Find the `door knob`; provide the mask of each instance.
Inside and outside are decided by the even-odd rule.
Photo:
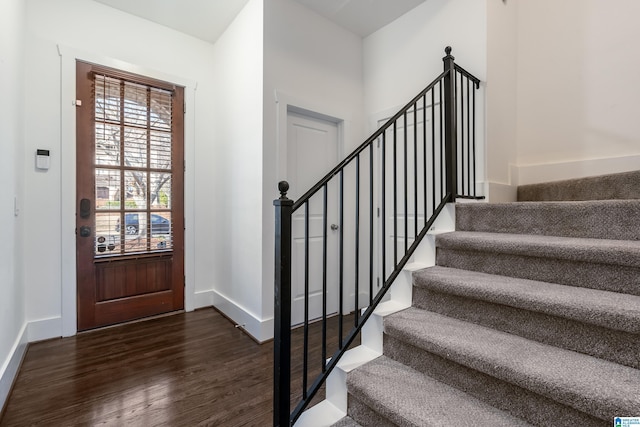
[[[88,226],[81,226],[80,229],[80,236],[83,237],[87,237],[91,236],[91,228]]]
[[[334,231],[339,229],[339,226],[336,224],[331,224],[330,226],[331,230],[335,230]]]

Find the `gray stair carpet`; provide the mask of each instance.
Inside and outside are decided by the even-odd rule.
[[[413,273],[413,306],[384,318],[383,356],[347,374],[350,419],[363,426],[422,425],[468,425],[481,426],[530,424],[544,426],[610,426],[615,416],[640,416],[640,200],[591,200],[562,202],[522,202],[496,205],[477,203],[456,205],[456,231],[436,236],[436,266]],[[537,188],[531,200],[550,198],[553,191],[565,198],[568,190],[576,198],[593,185],[594,198],[640,198],[640,172],[594,180],[578,180]],[[636,197],[627,197],[632,193],[619,187],[635,183]],[[610,197],[600,192],[610,185]]]
[[[587,200],[632,199],[640,199],[640,170],[637,171],[576,179],[565,180],[552,182],[519,186],[517,192],[518,201],[564,201]]]
[[[362,427],[361,425],[356,422],[351,418],[347,416],[343,418],[337,422],[331,425],[331,427]]]
[[[407,366],[386,357],[381,356],[348,376],[350,413],[357,413],[362,425],[371,426],[389,425],[410,426],[442,426],[451,424],[451,420],[456,420],[452,425],[463,426],[509,426],[528,425],[527,423],[477,399],[471,398],[468,394],[422,374]],[[377,408],[374,414],[370,413],[373,407]]]
[[[640,295],[640,241],[570,238],[566,237],[474,232],[461,231],[437,235],[436,264],[443,266],[519,278]]]
[[[415,308],[410,308],[385,319],[385,345],[385,354],[437,379],[462,388],[466,392],[522,417],[536,416],[529,421],[551,426],[560,413],[568,415],[572,422],[581,421],[577,425],[599,425],[598,419],[609,422],[616,414],[635,414],[640,408],[640,370],[530,340],[514,335]],[[526,402],[520,401],[520,396],[526,396]],[[435,359],[446,360],[443,364]]]
[[[640,368],[640,296],[519,279],[441,267],[434,267],[414,273],[413,307],[423,309],[523,336],[534,340],[583,353],[636,368]]]
[[[456,231],[464,231],[504,233],[517,233],[569,237],[633,240],[640,240],[640,199],[636,200],[613,200],[566,202],[530,202],[495,204],[461,204],[456,207]]]

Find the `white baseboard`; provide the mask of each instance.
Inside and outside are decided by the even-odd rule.
[[[11,350],[6,360],[0,369],[0,411],[4,408],[9,396],[13,384],[17,376],[23,359],[27,349],[28,339],[28,324],[25,323],[21,329]]]
[[[528,165],[517,166],[517,185],[523,185],[532,184],[571,179],[581,178],[640,170],[640,155],[635,155],[631,156],[583,160],[566,162]]]
[[[270,318],[261,320],[244,308],[225,296],[214,290],[213,306],[219,310],[258,342],[262,343],[273,338],[274,324],[274,319]]]
[[[37,320],[28,322],[28,341],[32,342],[61,337],[62,335],[62,317],[55,317],[53,318]]]
[[[207,291],[194,292],[193,297],[193,309],[197,309],[201,308],[210,307],[214,305],[214,290],[209,290]]]
[[[620,173],[640,170],[640,155],[631,156],[550,163],[526,165],[509,165],[509,183],[503,183],[490,181],[486,182],[485,191],[488,202],[495,203],[513,202],[517,200],[517,186],[581,178]]]
[[[502,203],[515,202],[517,199],[517,185],[512,185],[494,182],[489,181],[487,187],[487,201],[491,203]]]

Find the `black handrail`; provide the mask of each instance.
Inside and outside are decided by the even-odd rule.
[[[444,72],[438,77],[384,124],[378,129],[366,140],[350,154],[337,165],[319,181],[298,199],[293,205],[293,209],[296,210],[305,202],[309,199],[342,170],[361,153],[374,142],[394,123],[402,116],[404,112],[418,101],[442,79],[448,72]]]
[[[447,46],[443,73],[439,76],[295,202],[286,197],[289,186],[285,181],[279,183],[280,198],[274,201],[276,231],[275,256],[274,407],[274,426],[291,426],[309,404],[383,298],[447,203],[456,201],[456,197],[482,198],[476,195],[475,134],[475,93],[481,81],[454,63],[451,48]],[[292,232],[293,214],[304,205],[304,302],[302,372],[302,400],[290,412],[291,374]],[[327,362],[327,337],[328,289],[332,281],[327,270],[328,256],[328,212],[330,185],[336,186],[339,238],[337,251],[339,259],[337,284],[338,294],[338,345]],[[321,265],[322,305],[321,372],[308,387],[309,362],[310,284],[310,265],[313,261]],[[354,326],[343,340],[343,313],[343,296],[346,291],[345,264],[345,228],[351,226],[354,265]],[[310,254],[310,204],[315,196],[322,198],[322,254],[315,261]],[[353,206],[345,207],[345,176],[348,172],[354,174],[353,190],[355,195]],[[360,315],[360,280],[368,284],[368,306]],[[382,285],[374,296],[374,263],[381,261]],[[367,272],[361,271],[361,258],[367,249],[369,262]],[[363,186],[369,186],[368,203],[361,203]],[[387,236],[387,220],[393,218],[393,234]],[[368,232],[368,248],[360,248],[361,239]],[[346,210],[354,214],[353,223],[345,221]],[[374,225],[374,217],[381,217],[379,228]],[[379,155],[374,148],[377,141],[380,146]],[[361,179],[362,173],[366,174],[368,165],[368,179]],[[380,254],[376,255],[373,248],[377,244]],[[391,172],[387,171],[387,163],[392,163]],[[368,218],[368,229],[361,226]],[[393,244],[393,255],[386,255]],[[376,196],[381,207],[375,209]],[[387,216],[392,207],[392,218]],[[376,170],[376,154],[379,165]]]

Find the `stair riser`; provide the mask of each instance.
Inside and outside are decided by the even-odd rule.
[[[359,424],[363,426],[397,427],[395,424],[382,416],[382,415],[375,411],[369,406],[358,399],[351,394],[348,394],[348,416],[350,417]]]
[[[609,201],[605,202],[547,203],[489,204],[464,204],[456,206],[456,231],[464,231],[505,233],[603,239],[640,240],[640,228],[637,223],[640,216],[640,201]]]
[[[548,344],[597,357],[617,363],[640,369],[640,336],[541,313],[524,310],[503,305],[439,292],[415,286],[413,296],[413,306],[422,309],[478,324]]]
[[[413,346],[386,333],[384,339],[384,354],[393,359],[446,384],[457,388],[487,403],[537,425],[548,425],[572,427],[576,425],[587,426],[609,426],[611,421],[605,422],[582,412],[522,388],[464,366]]]
[[[591,263],[550,258],[533,257],[503,253],[481,252],[437,247],[436,265],[511,277],[521,278],[566,285],[624,293],[632,295],[640,295],[640,268],[596,263]]]

